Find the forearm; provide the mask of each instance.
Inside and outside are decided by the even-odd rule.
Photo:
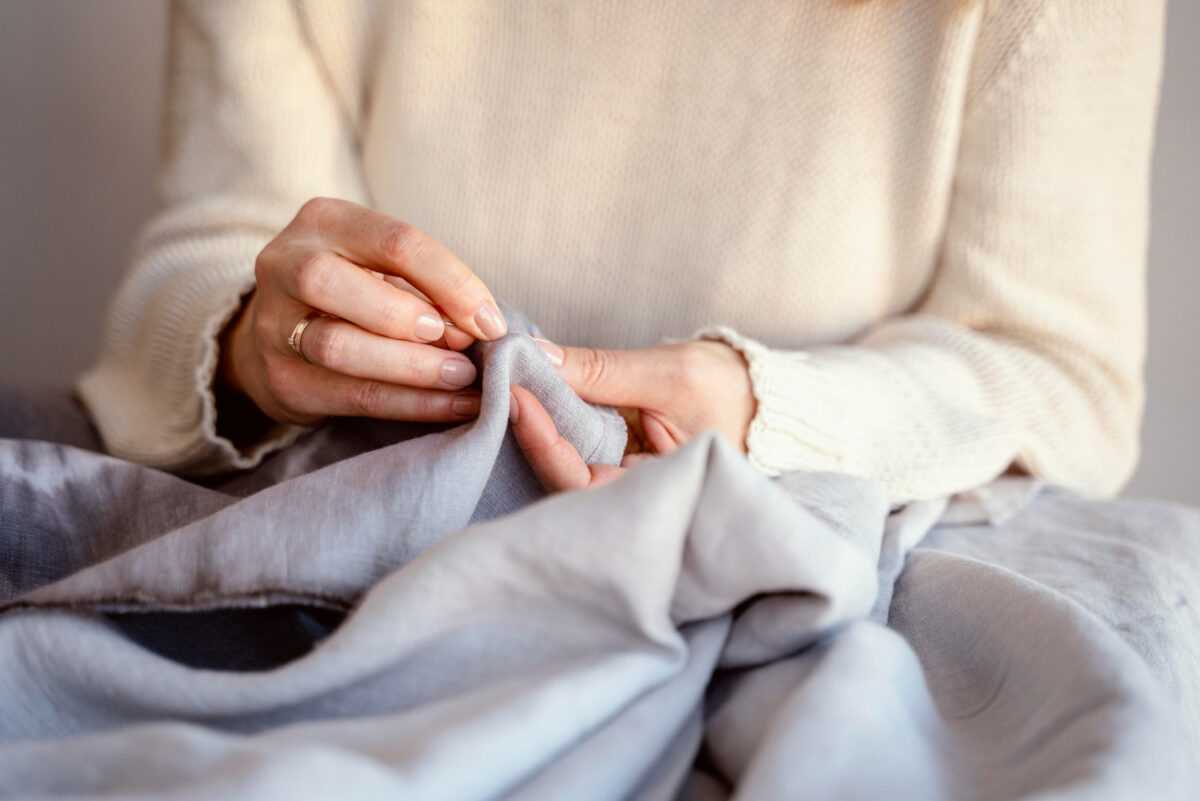
[[[750,459],[770,475],[790,470],[842,472],[881,482],[895,502],[944,496],[985,483],[1015,464],[1040,478],[1093,495],[1111,495],[1125,482],[1137,459],[1137,424],[1141,407],[1140,384],[1117,381],[1089,358],[1018,343],[1005,337],[968,330],[942,319],[914,315],[886,324],[858,343],[799,351],[772,350],[726,329],[710,329],[704,335],[723,338],[745,353],[759,409],[746,440]]]
[[[218,432],[214,379],[218,364],[220,333],[238,310],[241,298],[253,286],[255,257],[309,197],[325,194],[362,200],[364,194],[354,136],[310,49],[292,4],[278,0],[251,3],[175,2],[171,11],[168,89],[158,185],[161,208],[140,235],[132,265],[111,305],[98,363],[79,381],[78,390],[110,452],[162,469],[204,474],[254,465],[264,452],[289,440],[299,429],[279,429],[240,449]]]
[[[1023,0],[1019,3],[988,5],[964,115],[952,196],[936,276],[912,312],[881,321],[854,342],[788,353],[744,344],[760,408],[749,434],[750,455],[766,469],[834,469],[880,479],[898,500],[941,495],[983,483],[1014,463],[1037,476],[1093,495],[1116,493],[1134,468],[1143,395],[1142,373],[1146,332],[1144,304],[1149,164],[1161,63],[1163,3],[1110,0]]]

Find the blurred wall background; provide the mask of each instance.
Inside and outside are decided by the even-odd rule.
[[[150,210],[163,70],[166,6],[164,0],[0,0],[0,380],[65,385],[93,359],[106,303],[124,269],[131,240]],[[1147,371],[1148,401],[1141,466],[1125,494],[1167,498],[1200,505],[1200,220],[1200,2],[1172,0],[1168,13],[1166,66],[1153,180],[1154,213],[1150,251],[1150,351]]]

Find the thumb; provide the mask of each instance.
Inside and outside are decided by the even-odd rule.
[[[661,393],[663,376],[667,367],[664,355],[656,348],[624,351],[566,347],[558,371],[565,381],[582,399],[591,403],[615,406],[642,407],[653,406]]]

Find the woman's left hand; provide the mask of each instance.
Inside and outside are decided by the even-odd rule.
[[[585,401],[619,407],[630,424],[632,453],[666,454],[706,430],[713,428],[743,453],[749,425],[756,410],[746,363],[733,348],[716,341],[690,341],[637,350],[618,351],[562,347],[538,340],[567,383]],[[535,472],[549,491],[582,488],[613,480],[621,468],[586,465],[576,451],[557,434],[548,416],[529,392],[515,388],[512,400],[515,436]],[[638,457],[627,456],[624,467]]]

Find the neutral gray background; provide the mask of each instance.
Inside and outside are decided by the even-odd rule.
[[[163,0],[0,0],[0,290],[0,378],[11,381],[65,384],[93,358],[105,305],[125,266],[131,239],[151,208],[157,121],[161,89],[166,9]],[[1150,351],[1147,371],[1148,399],[1142,463],[1126,494],[1168,498],[1200,505],[1200,356],[1200,327],[1195,316],[1200,287],[1196,253],[1200,253],[1200,87],[1200,2],[1173,0],[1168,13],[1167,59],[1154,172],[1152,234],[1150,248]]]

